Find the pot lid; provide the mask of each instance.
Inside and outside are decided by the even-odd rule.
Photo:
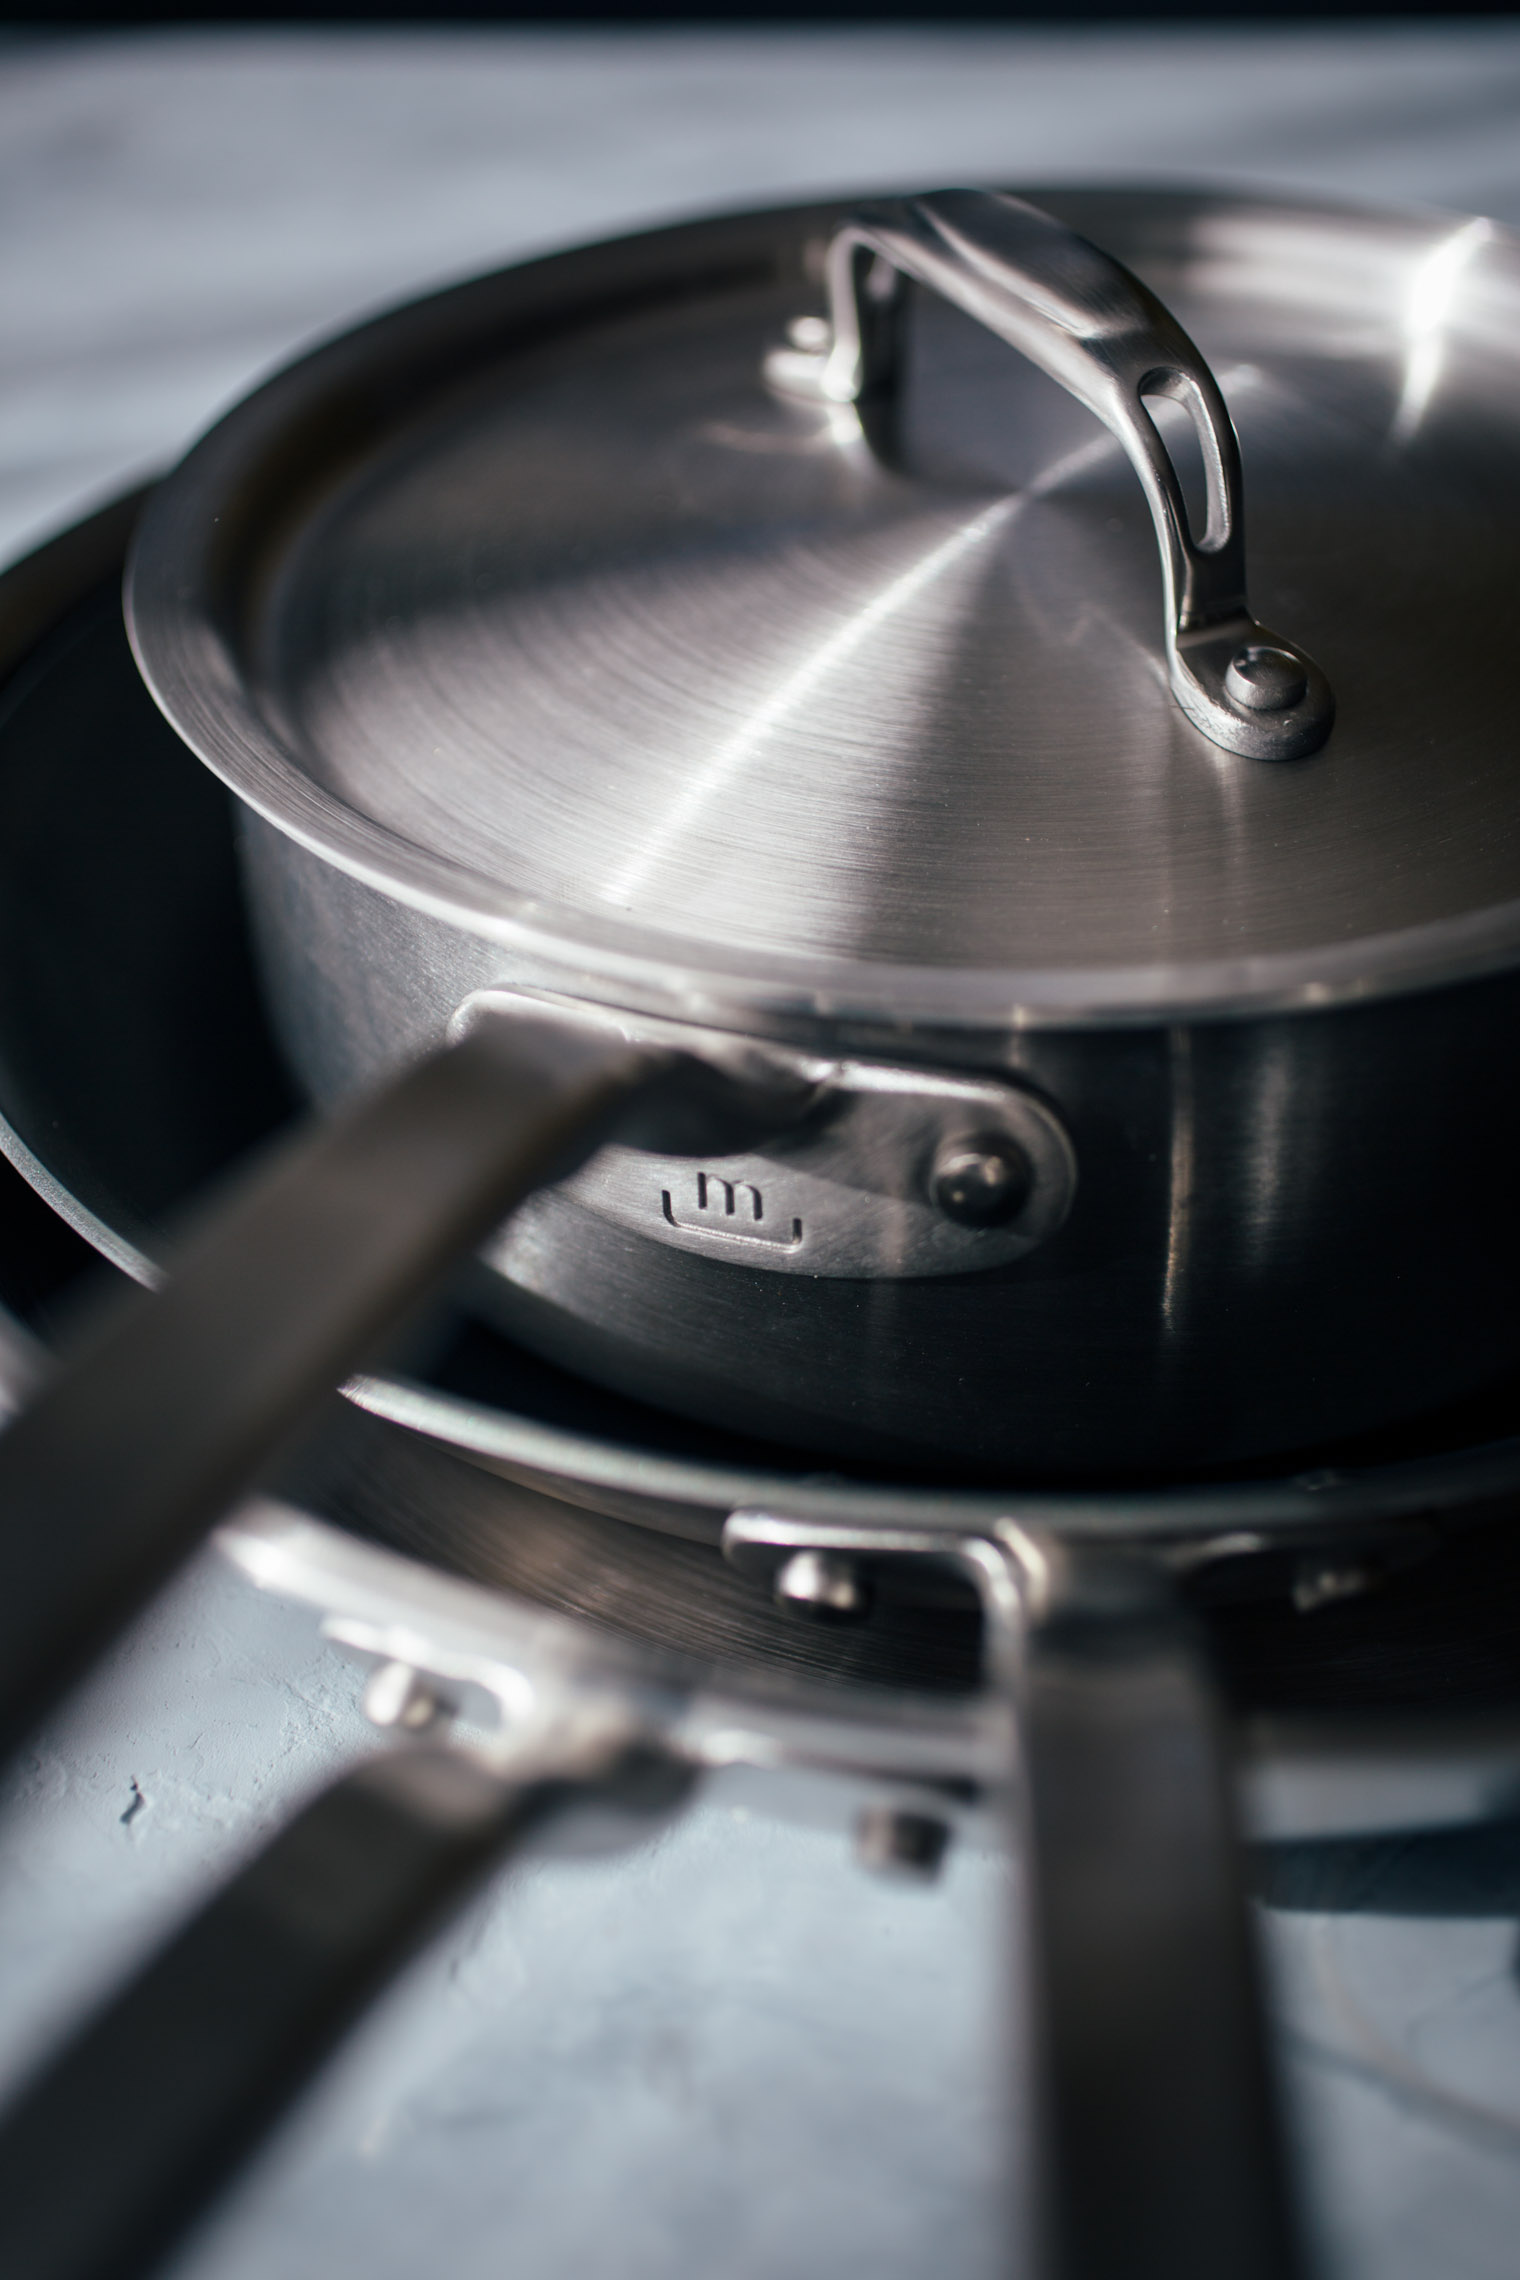
[[[188,742],[257,809],[338,864],[419,905],[599,974],[731,1001],[1049,1022],[1326,1000],[1482,970],[1520,950],[1520,786],[1508,617],[1520,554],[1520,267],[1515,239],[1492,224],[1193,193],[1047,193],[1044,214],[984,192],[782,211],[652,234],[506,271],[388,315],[277,376],[205,437],[149,507],[128,580],[129,622],[147,681]]]

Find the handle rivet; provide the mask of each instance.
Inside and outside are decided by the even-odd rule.
[[[1374,1579],[1365,1566],[1348,1562],[1308,1561],[1301,1563],[1292,1588],[1292,1600],[1296,1611],[1303,1614],[1363,1593],[1369,1589]]]
[[[1033,1170],[1028,1155],[1016,1141],[1002,1135],[945,1141],[935,1156],[930,1182],[931,1197],[942,1214],[959,1226],[989,1228],[1007,1224],[1024,1207],[1033,1184]]]
[[[1265,643],[1249,643],[1236,650],[1225,673],[1225,691],[1236,705],[1258,712],[1284,710],[1300,702],[1308,687],[1307,675],[1300,661],[1286,650]]]
[[[856,1855],[861,1865],[877,1873],[931,1880],[942,1866],[952,1833],[946,1823],[938,1817],[889,1806],[867,1807],[856,1823]]]
[[[815,1550],[802,1550],[787,1559],[776,1574],[774,1586],[776,1602],[786,1610],[823,1622],[852,1622],[862,1620],[869,1612],[872,1596],[869,1584],[856,1562],[836,1554]]]

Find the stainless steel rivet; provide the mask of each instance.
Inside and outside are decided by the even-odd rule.
[[[793,348],[805,353],[822,354],[832,346],[832,329],[827,319],[817,315],[802,315],[790,320],[786,328],[787,340]]]
[[[1249,643],[1236,650],[1225,673],[1225,692],[1235,704],[1251,711],[1273,711],[1286,709],[1298,703],[1308,690],[1307,674],[1301,662],[1288,651],[1268,644]]]
[[[931,1196],[940,1212],[958,1225],[976,1228],[1002,1227],[1015,1217],[1027,1201],[1035,1177],[1026,1151],[1010,1137],[995,1135],[960,1139],[943,1143],[935,1156],[930,1181]]]
[[[824,1622],[849,1622],[862,1620],[869,1612],[872,1595],[869,1583],[856,1562],[836,1554],[811,1549],[793,1553],[776,1573],[774,1588],[776,1601],[787,1610]]]
[[[947,1824],[936,1816],[880,1805],[863,1811],[856,1824],[856,1855],[861,1864],[875,1872],[929,1879],[939,1873],[952,1835]]]
[[[419,1672],[402,1661],[387,1661],[375,1667],[365,1686],[362,1705],[365,1716],[378,1727],[415,1732],[423,1731],[437,1720],[444,1709],[436,1692]]]
[[[1335,1564],[1307,1561],[1301,1564],[1292,1589],[1292,1601],[1297,1613],[1308,1613],[1327,1605],[1359,1595],[1371,1587],[1373,1577],[1365,1566],[1354,1564]]]

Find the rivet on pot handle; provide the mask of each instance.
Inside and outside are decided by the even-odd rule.
[[[1229,412],[1206,361],[1162,303],[1122,265],[1039,209],[1004,193],[950,190],[865,207],[837,232],[828,253],[829,336],[818,349],[777,349],[766,359],[766,378],[777,390],[859,408],[868,440],[896,389],[898,373],[897,293],[876,294],[876,263],[938,292],[1020,351],[1094,413],[1121,443],[1142,483],[1157,532],[1165,583],[1167,660],[1172,691],[1185,714],[1217,745],[1254,758],[1300,759],[1321,747],[1334,720],[1334,700],[1323,673],[1299,647],[1256,622],[1246,601],[1240,454]],[[1195,539],[1174,465],[1145,404],[1148,397],[1172,397],[1187,406],[1202,449],[1209,490],[1207,529]]]

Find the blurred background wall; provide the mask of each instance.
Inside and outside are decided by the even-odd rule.
[[[938,180],[1202,179],[1295,186],[1520,216],[1520,20],[1496,17],[1347,20],[805,24],[185,25],[14,27],[0,34],[0,544],[6,554],[115,485],[170,459],[213,410],[299,341],[426,283],[548,247],[721,206]]]

